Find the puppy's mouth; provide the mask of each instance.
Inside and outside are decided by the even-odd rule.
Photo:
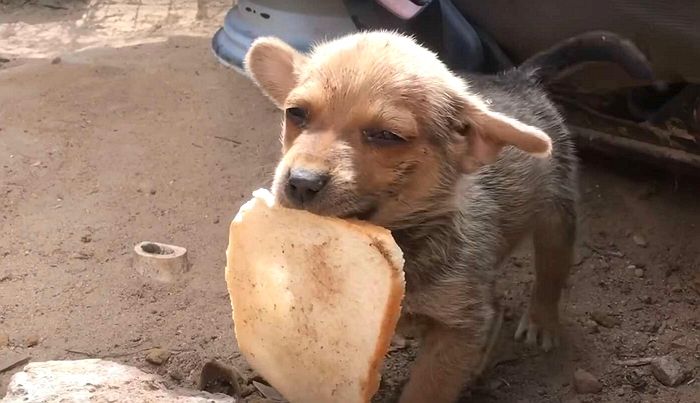
[[[340,218],[347,219],[355,219],[363,221],[370,221],[373,216],[374,216],[378,209],[377,205],[372,205],[367,208],[363,209],[353,212],[341,215]]]
[[[303,205],[292,203],[285,197],[278,197],[277,202],[283,207],[307,211],[314,214],[323,216],[336,217],[343,219],[352,219],[364,221],[371,221],[372,217],[378,212],[378,205],[374,203],[364,203],[358,206],[342,208],[324,203],[311,203]]]

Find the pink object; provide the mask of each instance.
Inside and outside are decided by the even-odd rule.
[[[419,13],[427,6],[428,2],[424,5],[420,6],[416,4],[409,0],[376,0],[379,4],[396,16],[404,20],[408,20],[414,17]]]

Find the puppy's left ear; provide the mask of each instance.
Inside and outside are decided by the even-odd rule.
[[[286,99],[293,88],[297,85],[299,70],[306,61],[306,57],[284,42],[274,37],[261,37],[254,41],[247,53],[244,62],[245,69],[261,89],[279,108],[283,108]]]
[[[484,165],[490,164],[496,161],[502,149],[506,146],[513,146],[536,157],[545,158],[551,154],[552,145],[550,137],[543,131],[533,126],[528,125],[498,112],[493,111],[479,98],[473,95],[468,95],[464,101],[463,110],[465,125],[464,137],[466,150],[463,150],[461,164],[463,172],[468,173],[472,172]]]

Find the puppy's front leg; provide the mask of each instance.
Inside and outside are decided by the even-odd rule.
[[[486,353],[483,343],[471,331],[461,328],[450,328],[441,324],[433,324],[426,331],[420,352],[412,367],[410,378],[401,395],[400,403],[452,403],[456,402],[464,386],[478,375],[482,368]]]

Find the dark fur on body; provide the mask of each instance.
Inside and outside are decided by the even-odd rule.
[[[426,211],[426,220],[419,214],[392,232],[405,254],[409,293],[415,284],[425,285],[439,282],[447,277],[449,281],[455,281],[455,275],[463,274],[466,284],[492,284],[494,269],[534,223],[536,216],[540,213],[549,214],[554,206],[573,221],[575,215],[577,162],[571,137],[562,117],[532,73],[513,70],[497,76],[465,75],[471,88],[487,100],[493,110],[501,112],[544,130],[553,138],[552,160],[536,160],[518,150],[510,148],[503,151],[495,163],[484,167],[468,177],[456,171],[444,175],[452,178],[443,182],[444,189],[436,190],[437,194],[446,193],[453,197],[436,197],[432,209],[442,212],[438,216]],[[472,272],[479,278],[472,281],[466,279]],[[464,292],[466,296],[477,295],[466,288]],[[461,319],[450,321],[457,325]]]
[[[497,297],[494,292],[494,282],[498,267],[520,240],[536,226],[546,226],[551,216],[559,216],[555,231],[564,237],[561,254],[568,254],[575,237],[577,186],[577,164],[572,140],[561,116],[531,72],[515,70],[497,76],[467,76],[472,89],[486,98],[491,108],[546,131],[552,138],[553,150],[551,160],[536,160],[515,149],[505,149],[497,161],[466,177],[455,172],[452,182],[445,181],[446,191],[457,191],[456,198],[443,198],[444,206],[434,206],[445,213],[392,232],[404,253],[406,261],[407,294],[404,306],[405,312],[419,320],[437,321],[461,333],[460,343],[471,345],[467,360],[477,360],[463,379],[474,379],[484,367],[493,326],[499,314]],[[556,342],[556,328],[533,329],[529,342],[541,342],[547,350]],[[518,337],[527,336],[528,328],[522,328]],[[568,267],[560,267],[563,278]]]
[[[245,62],[254,79],[279,107],[289,111],[283,130],[283,158],[278,167],[273,187],[281,204],[321,214],[363,218],[390,229],[404,253],[407,290],[402,313],[425,326],[423,345],[401,398],[402,402],[454,402],[465,384],[480,374],[499,324],[499,310],[494,288],[495,270],[524,236],[533,232],[536,278],[527,312],[522,317],[516,335],[547,350],[557,345],[558,301],[572,260],[576,223],[576,160],[572,140],[561,116],[539,82],[552,76],[552,68],[527,62],[524,67],[495,76],[468,75],[457,79],[431,54],[406,38],[385,33],[355,35],[321,46],[307,57],[274,39],[256,41]],[[640,55],[624,47],[613,53],[608,39],[603,54],[595,53],[597,37],[589,35],[582,41],[568,41],[576,47],[559,46],[537,56],[538,60],[556,60],[559,67],[569,67],[595,54],[595,60],[618,60],[628,54],[632,66]],[[293,169],[300,167],[320,172],[330,179],[313,199],[294,200],[286,193]],[[388,147],[369,146],[364,136],[368,127],[383,126],[400,131],[407,138]],[[309,108],[309,120],[290,119],[289,110],[300,105]],[[414,66],[411,59],[430,67]]]

